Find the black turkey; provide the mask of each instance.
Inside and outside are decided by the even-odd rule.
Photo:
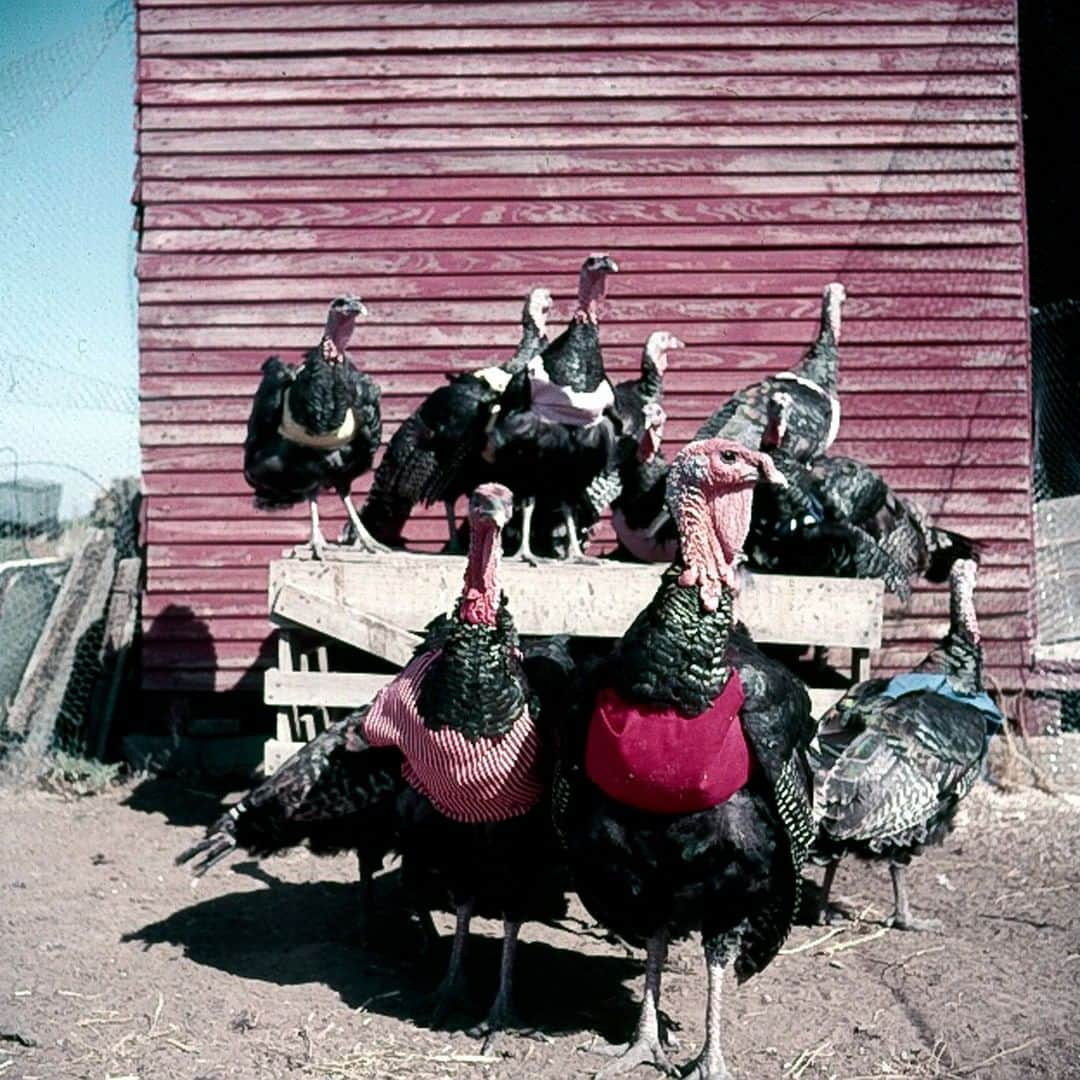
[[[568,717],[552,799],[579,895],[590,913],[605,927],[632,943],[646,944],[645,995],[634,1041],[602,1075],[613,1074],[647,1061],[670,1075],[680,1075],[667,1057],[659,1010],[660,978],[669,941],[701,930],[709,981],[704,1049],[683,1075],[713,1080],[728,1076],[720,1046],[721,984],[728,963],[741,980],[766,967],[785,940],[798,899],[801,865],[813,832],[804,751],[814,733],[805,687],[781,665],[766,658],[733,622],[734,564],[748,525],[753,487],[760,480],[782,482],[767,457],[731,441],[717,439],[689,444],[672,460],[667,498],[680,535],[681,555],[663,577],[657,595],[634,622],[582,698],[585,718]]]
[[[208,828],[206,836],[177,857],[177,864],[193,861],[192,872],[198,878],[238,849],[260,859],[304,844],[319,856],[351,851],[357,854],[361,881],[362,929],[369,936],[371,928],[373,874],[397,845],[396,798],[402,787],[400,754],[390,748],[361,753],[355,752],[367,707],[327,727]],[[428,936],[435,936],[434,927],[425,911],[421,917]]]
[[[326,544],[319,525],[317,498],[321,490],[333,490],[343,500],[353,531],[355,544],[368,551],[386,550],[365,529],[350,497],[352,482],[370,468],[381,438],[380,391],[371,378],[355,367],[346,351],[358,318],[367,312],[361,300],[346,296],[332,301],[321,342],[307,353],[299,367],[272,356],[262,366],[262,379],[254,397],[244,449],[244,477],[255,492],[255,505],[261,509],[282,509],[308,500],[311,517],[311,545],[314,556],[321,557]]]
[[[830,283],[824,290],[819,333],[799,365],[790,371],[769,377],[737,393],[708,419],[695,435],[698,439],[716,437],[731,438],[757,449],[768,422],[768,401],[778,391],[786,392],[791,399],[791,413],[788,423],[788,450],[799,461],[808,462],[825,453],[836,437],[840,419],[840,406],[837,387],[838,347],[841,327],[841,308],[847,296],[841,283]]]
[[[490,468],[482,457],[489,429],[501,408],[513,406],[506,393],[512,375],[523,370],[547,343],[546,326],[552,297],[547,289],[537,287],[529,291],[522,313],[522,334],[515,355],[503,364],[449,377],[449,382],[433,391],[395,432],[375,473],[373,484],[360,516],[370,533],[389,546],[402,546],[401,533],[416,504],[445,503],[451,550],[458,550],[454,502],[490,477]]]
[[[958,558],[972,558],[976,545],[962,535],[932,525],[918,504],[895,493],[878,473],[852,458],[822,457],[809,467],[790,452],[787,424],[794,405],[786,392],[777,392],[768,403],[769,422],[762,438],[762,447],[788,482],[783,488],[763,484],[756,490],[751,526],[745,548],[751,568],[770,572],[883,579],[887,588],[905,602],[910,596],[912,579],[921,575],[933,582],[946,581],[951,564]]]
[[[543,512],[556,509],[562,516],[567,540],[567,557],[585,562],[573,510],[594,480],[614,468],[618,430],[610,411],[615,401],[613,388],[605,373],[598,335],[599,302],[604,298],[606,275],[618,270],[616,263],[606,255],[594,254],[585,259],[580,272],[578,306],[568,328],[519,374],[514,376],[509,392],[519,404],[501,411],[491,432],[485,456],[492,464],[494,478],[510,487],[522,504],[521,545],[514,557],[536,562],[531,548],[533,515],[538,501]]]
[[[983,689],[981,644],[974,603],[977,563],[966,559],[954,562],[950,576],[950,630],[913,672],[896,677],[872,679],[856,686],[823,718],[809,757],[814,775],[814,812],[818,825],[814,856],[827,862],[820,907],[823,919],[832,912],[827,903],[837,866],[845,854],[889,863],[896,904],[888,925],[907,930],[937,930],[941,923],[912,916],[904,876],[905,866],[928,845],[940,843],[952,828],[958,804],[970,790],[982,771],[990,735],[1001,726],[1002,716]]]

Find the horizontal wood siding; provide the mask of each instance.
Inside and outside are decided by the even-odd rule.
[[[306,535],[306,511],[257,516],[240,472],[243,430],[260,363],[272,351],[294,356],[315,341],[328,299],[347,289],[361,294],[372,312],[357,338],[357,356],[383,387],[386,438],[443,374],[501,359],[516,341],[521,298],[534,283],[554,290],[556,328],[571,313],[579,260],[590,249],[610,249],[624,271],[612,280],[601,331],[612,376],[635,373],[644,337],[660,326],[688,341],[667,376],[668,448],[674,451],[729,392],[792,363],[814,333],[823,283],[838,278],[847,284],[841,378],[844,417],[837,449],[868,461],[947,524],[986,542],[979,603],[991,671],[1004,686],[1019,686],[1031,636],[1030,408],[1014,0],[854,0],[829,6],[812,0],[415,3],[262,3],[239,0],[140,0],[138,97],[142,442],[149,531],[146,684],[151,689],[254,687],[267,660],[266,562]],[[897,669],[919,660],[948,617],[944,590],[920,585],[908,607],[891,612],[879,663]],[[441,514],[421,512],[407,531],[415,546],[432,551],[444,538]],[[330,498],[322,504],[332,533],[343,518]]]

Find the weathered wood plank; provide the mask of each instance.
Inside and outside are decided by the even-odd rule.
[[[138,272],[141,281],[200,278],[217,279],[248,276],[290,280],[331,276],[353,280],[372,274],[395,278],[404,275],[440,278],[445,275],[528,274],[530,285],[539,277],[574,294],[573,268],[581,251],[556,248],[513,253],[496,251],[417,252],[352,252],[215,254],[139,253]],[[820,273],[826,281],[854,271],[902,271],[894,276],[899,280],[908,272],[943,270],[965,279],[977,281],[995,272],[1014,275],[1022,269],[1021,247],[996,244],[977,248],[945,246],[916,250],[881,248],[850,249],[802,248],[785,253],[785,270]],[[768,275],[778,270],[775,253],[755,250],[655,250],[633,244],[618,251],[636,275],[679,273]]]
[[[614,284],[604,306],[604,328],[622,323],[651,324],[721,321],[725,328],[746,321],[790,324],[807,342],[816,335],[821,309],[820,290],[818,297],[728,297],[682,298],[666,296],[637,299],[625,298]],[[1020,298],[953,296],[852,297],[844,306],[844,340],[864,341],[867,324],[912,321],[935,322],[966,319],[1023,321],[1027,313]],[[142,302],[138,323],[144,327],[185,326],[302,326],[315,341],[321,331],[328,299],[325,294],[318,301],[296,302],[267,298],[252,302],[157,304]],[[520,337],[521,299],[508,297],[500,300],[430,299],[390,299],[376,305],[369,300],[369,320],[359,325],[356,337],[358,349],[363,349],[365,335],[377,334],[386,326],[442,324],[490,324],[499,328],[500,337]],[[549,320],[553,327],[571,318],[573,306],[566,298],[554,307]],[[902,328],[894,325],[881,328],[896,333]],[[675,366],[684,354],[680,353],[669,361]]]
[[[360,202],[356,201],[289,202],[193,202],[148,206],[143,219],[145,229],[308,227],[374,228],[411,226],[417,228],[478,226],[620,225],[737,224],[748,221],[787,224],[917,222],[1019,221],[1021,208],[1019,196],[926,195],[859,198],[847,197],[690,198],[618,200],[610,199],[499,202],[495,201]]]
[[[437,615],[450,610],[461,589],[464,558],[447,556],[386,555],[373,558],[335,551],[332,560],[320,563],[298,558],[273,561],[270,571],[270,596],[290,584],[330,600],[347,604],[404,627],[421,628]],[[525,634],[620,635],[653,595],[662,567],[607,564],[583,567],[547,563],[541,569],[504,562],[499,581],[508,596],[518,631]],[[739,594],[737,611],[757,640],[814,643],[820,640],[839,645],[876,645],[881,616],[881,585],[877,582],[807,578],[795,579],[761,575],[752,578]]]
[[[274,54],[347,56],[352,53],[380,57],[379,74],[436,74],[446,72],[455,60],[438,54],[459,51],[458,67],[481,74],[508,72],[506,51],[523,50],[517,70],[539,74],[562,70],[545,53],[580,58],[580,71],[628,71],[627,58],[640,51],[651,50],[656,72],[696,70],[701,60],[688,61],[688,55],[708,57],[706,70],[725,70],[719,65],[741,60],[741,71],[889,72],[1007,72],[1013,69],[1015,36],[1009,26],[908,27],[896,24],[876,27],[873,40],[860,28],[820,27],[811,22],[795,26],[769,26],[769,41],[785,48],[762,48],[762,27],[662,26],[588,27],[517,27],[476,30],[366,30],[338,26],[322,30],[209,33],[140,33],[140,57],[238,57]],[[329,78],[342,73],[341,64],[323,63]],[[831,34],[839,48],[829,49]],[[395,53],[415,54],[396,58]]]
[[[405,629],[394,621],[345,604],[328,602],[326,598],[296,585],[285,583],[270,593],[270,619],[278,625],[295,624],[343,642],[361,650],[403,666],[407,664],[423,638]]]
[[[543,152],[507,148],[498,151],[445,149],[437,155],[399,151],[355,153],[335,145],[332,152],[282,152],[229,154],[222,152],[160,154],[140,144],[141,174],[144,179],[255,177],[312,177],[447,176],[484,174],[502,176],[547,174],[577,176],[616,174],[654,175],[738,172],[743,174],[893,172],[931,173],[967,170],[1016,173],[1020,161],[1014,148],[977,148],[833,147],[828,144],[820,147],[738,148],[617,149],[584,148],[573,151],[554,149]]]
[[[615,148],[627,146],[645,148],[698,147],[740,148],[763,147],[888,147],[936,145],[994,147],[1013,147],[1019,134],[1015,123],[885,123],[861,125],[802,124],[790,125],[623,125],[496,127],[361,128],[264,130],[247,128],[189,131],[141,131],[138,141],[142,152],[148,155],[218,153],[393,151],[448,151],[499,149]]]
[[[264,702],[270,705],[319,705],[332,708],[355,708],[370,701],[380,689],[395,677],[389,674],[289,672],[269,668],[264,674]]]
[[[370,103],[299,105],[279,104],[274,110],[274,123],[280,128],[422,127],[435,125],[502,126],[520,125],[651,124],[860,123],[1015,123],[1015,108],[1009,98],[887,98],[870,100],[780,101],[764,99],[671,98],[599,101],[536,99],[509,101]],[[139,114],[140,131],[258,128],[266,124],[262,105],[166,106],[144,104]]]
[[[558,26],[678,24],[740,25],[804,23],[811,19],[820,25],[839,23],[906,23],[951,24],[956,22],[1011,23],[1014,10],[1009,0],[907,0],[900,6],[893,0],[850,0],[841,8],[823,8],[814,0],[753,0],[735,5],[719,5],[701,0],[641,0],[630,7],[620,0],[590,0],[586,3],[552,0],[533,12],[526,6],[486,2],[462,4],[416,3],[328,3],[317,0],[293,0],[288,4],[269,4],[264,0],[232,0],[235,11],[199,10],[205,5],[220,6],[220,0],[140,0],[139,28],[144,31],[270,28],[295,29],[331,24],[383,27],[490,27],[527,25]]]
[[[139,99],[144,105],[255,104],[310,102],[517,100],[705,98],[709,100],[803,98],[817,101],[849,98],[854,91],[864,100],[919,98],[1013,98],[1016,90],[1015,75],[1003,72],[977,74],[968,72],[900,74],[886,71],[860,74],[854,87],[851,74],[745,74],[735,70],[716,75],[702,69],[691,75],[596,73],[583,68],[558,76],[535,74],[528,79],[452,72],[428,77],[371,77],[370,67],[348,56],[333,59],[336,75],[318,76],[319,61],[291,57],[275,61],[239,58],[227,60],[143,58],[139,63]]]

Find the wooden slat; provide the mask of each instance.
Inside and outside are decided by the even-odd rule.
[[[304,54],[463,53],[482,56],[513,50],[609,50],[623,56],[628,51],[650,49],[660,54],[687,49],[710,50],[714,55],[749,49],[755,57],[777,52],[847,50],[856,53],[854,71],[892,69],[877,59],[880,54],[891,58],[903,49],[916,55],[899,62],[895,70],[927,70],[934,53],[948,54],[938,70],[954,66],[960,70],[1010,70],[1016,29],[1008,24],[882,24],[875,28],[873,45],[868,45],[865,27],[840,24],[825,27],[812,20],[795,25],[775,24],[768,27],[770,49],[762,49],[762,26],[718,26],[714,25],[582,26],[518,25],[481,28],[423,28],[367,29],[362,18],[357,24],[294,30],[230,28],[220,33],[145,31],[140,34],[140,56],[248,56],[281,53]],[[750,65],[752,70],[791,70],[791,60],[781,59],[763,68]],[[811,70],[831,70],[820,59]]]
[[[971,21],[1012,24],[1013,6],[1005,0],[907,0],[901,5],[892,0],[850,0],[841,7],[824,8],[814,0],[748,0],[737,5],[704,3],[699,0],[641,0],[630,6],[619,0],[593,0],[573,2],[550,0],[540,8],[514,3],[473,2],[468,4],[321,2],[317,0],[293,0],[288,4],[268,4],[263,0],[233,0],[233,10],[198,10],[204,5],[220,6],[221,0],[140,0],[139,28],[143,31],[245,29],[252,27],[294,29],[324,25],[364,25],[376,27],[493,27],[530,25],[559,26],[678,24],[686,25],[799,24],[812,20],[820,25],[883,23],[948,24]]]
[[[787,125],[620,125],[501,127],[360,128],[263,130],[246,128],[197,131],[142,131],[138,145],[146,155],[232,153],[300,152],[304,153],[373,151],[377,152],[508,149],[610,148],[631,147],[657,148],[848,147],[952,146],[1011,147],[1016,143],[1016,124],[964,123],[883,123],[860,125],[799,124]]]
[[[1020,199],[1016,196],[897,196],[886,198],[757,198],[634,200],[607,199],[503,202],[495,201],[362,202],[350,201],[275,203],[181,203],[148,208],[143,220],[146,230],[192,228],[334,228],[512,226],[665,224],[730,225],[747,221],[799,223],[925,222],[1020,221]]]
[[[878,99],[868,102],[850,100],[778,101],[765,99],[704,98],[595,101],[529,99],[522,101],[475,101],[466,111],[459,102],[342,104],[278,105],[273,112],[277,128],[402,128],[451,125],[505,127],[513,125],[608,125],[675,124],[706,125],[804,123],[978,123],[1015,123],[1015,110],[1009,98]],[[143,104],[138,117],[140,131],[261,128],[266,121],[263,105],[194,106],[182,107]]]
[[[141,59],[139,99],[144,105],[267,104],[303,102],[563,100],[697,98],[713,99],[806,99],[821,101],[849,98],[854,94],[863,99],[1013,98],[1017,85],[1012,72],[939,74],[933,73],[899,74],[886,71],[855,75],[803,73],[781,75],[697,72],[689,75],[652,73],[614,74],[580,69],[562,76],[534,74],[530,78],[447,74],[425,78],[370,77],[372,65],[336,57],[334,67],[344,75],[318,77],[317,62],[287,58],[275,62],[245,59],[217,60]]]
[[[392,621],[340,603],[332,603],[302,587],[285,583],[270,594],[271,619],[278,625],[296,624],[403,666],[408,663],[416,649],[423,642],[421,637],[406,630]]]
[[[832,147],[828,143],[820,147],[743,148],[609,149],[587,148],[572,151],[553,149],[546,152],[507,148],[500,151],[445,149],[438,154],[437,168],[431,154],[394,151],[355,153],[336,146],[333,152],[228,154],[224,151],[157,155],[141,144],[141,176],[146,179],[209,179],[235,177],[357,177],[442,175],[448,177],[479,174],[506,176],[546,174],[574,176],[617,174],[643,175],[736,173],[770,175],[778,173],[843,173],[993,171],[1016,173],[1018,153],[1009,147],[977,148]]]
[[[414,275],[437,278],[447,275],[529,274],[531,285],[538,277],[575,295],[574,268],[580,250],[558,248],[515,252],[354,252],[215,254],[139,253],[138,270],[140,280],[238,277],[253,276],[280,278],[339,276],[343,283],[363,275]],[[826,281],[854,271],[903,271],[898,279],[913,271],[944,270],[975,281],[995,272],[1015,274],[1023,268],[1019,248],[1000,244],[976,248],[945,246],[906,251],[879,247],[862,249],[803,248],[785,253],[784,266],[789,271],[819,272]],[[619,250],[619,257],[638,274],[669,273],[738,273],[752,275],[777,271],[777,259],[773,253],[752,250],[655,250],[632,245]]]
[[[374,557],[336,553],[332,561],[319,563],[301,559],[279,560],[270,565],[271,597],[288,584],[409,628],[422,628],[436,615],[449,610],[460,592],[465,559],[447,556],[429,557],[393,554]],[[518,632],[526,634],[570,633],[603,636],[619,635],[654,594],[661,567],[605,564],[590,566],[546,564],[542,570],[509,563],[502,566],[499,583],[509,598]],[[876,645],[881,615],[881,583],[758,575],[740,594],[737,612],[757,638],[768,641],[813,643],[820,640],[839,645]]]

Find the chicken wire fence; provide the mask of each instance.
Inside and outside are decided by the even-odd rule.
[[[115,665],[115,636],[131,630],[130,589],[125,597],[124,626],[110,629],[109,620],[118,618],[114,591],[133,575],[139,559],[139,480],[122,474],[131,469],[128,452],[81,454],[73,449],[72,432],[105,426],[127,428],[135,440],[138,410],[136,389],[16,356],[0,355],[0,642],[0,772],[10,780],[38,772],[49,750],[71,758],[101,757],[108,733],[100,730]]]

